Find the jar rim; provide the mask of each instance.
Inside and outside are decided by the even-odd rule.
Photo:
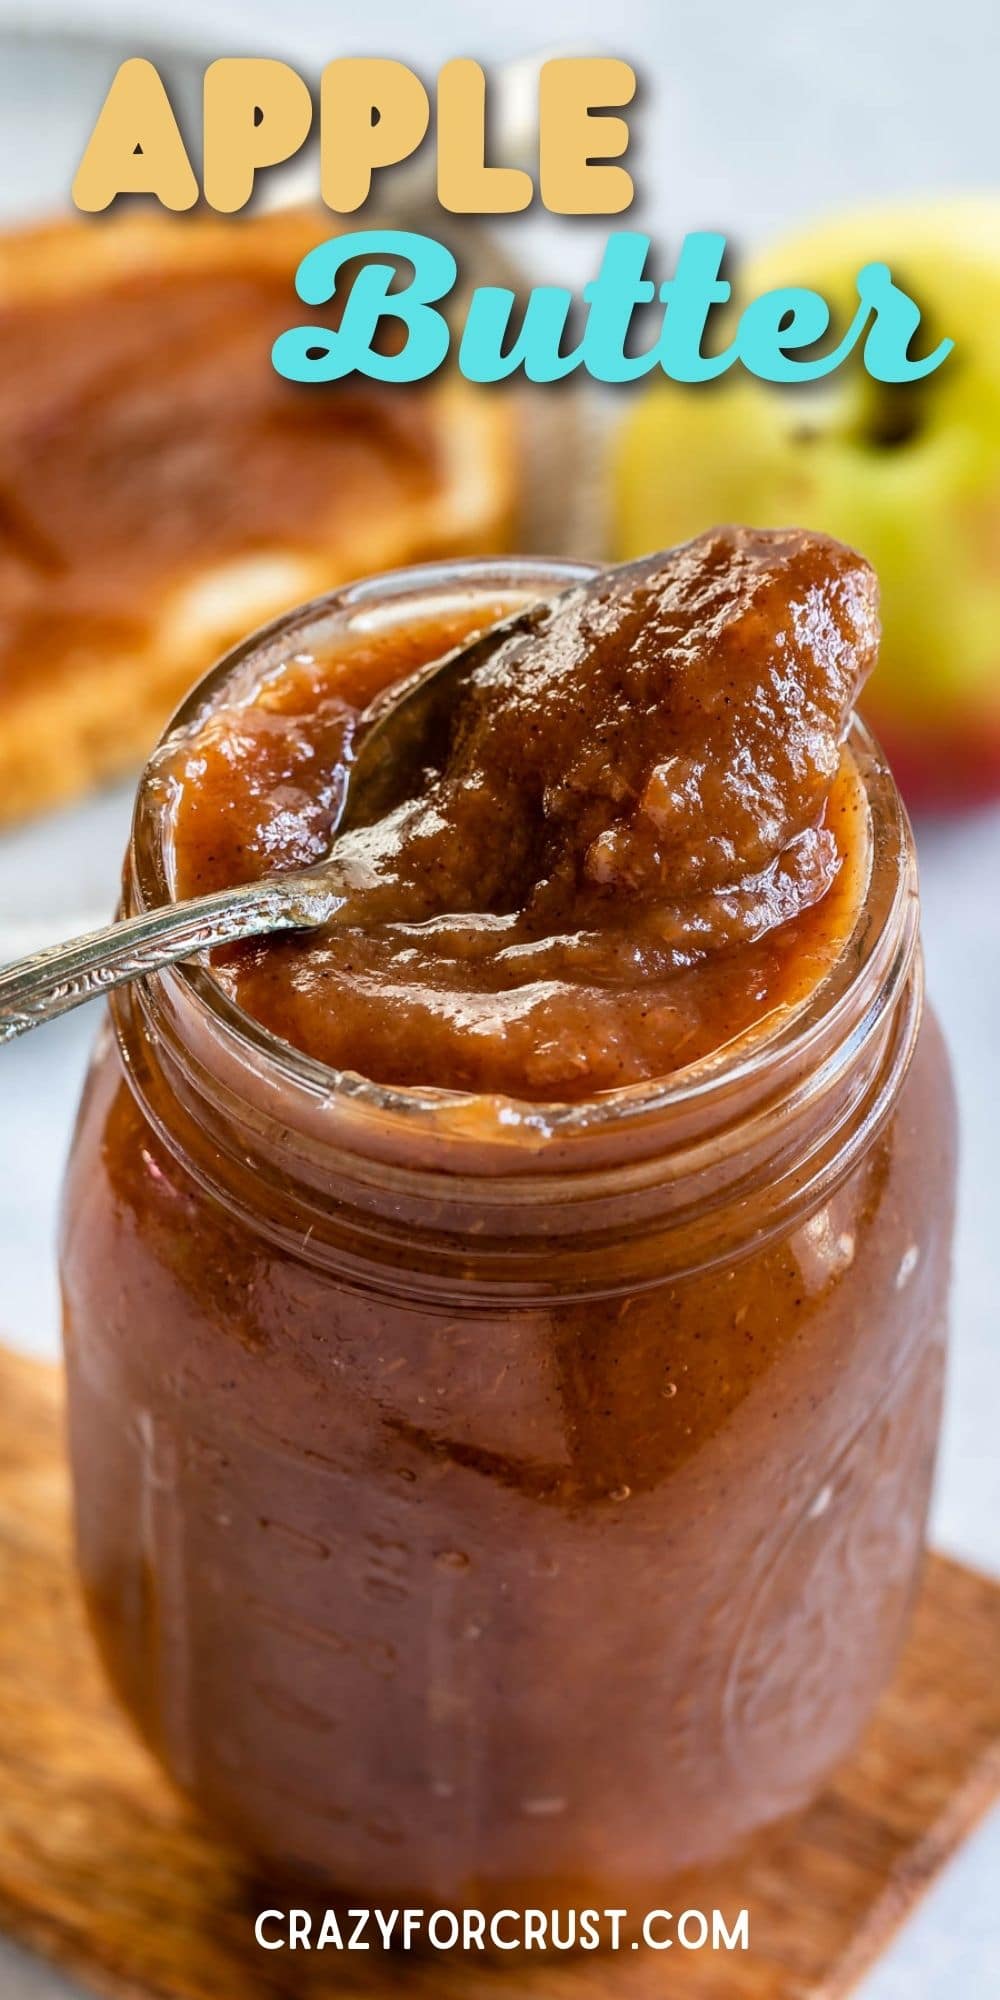
[[[878,744],[865,724],[855,715],[847,741],[857,763],[869,807],[872,854],[879,859],[884,891],[874,908],[864,900],[852,931],[830,969],[799,1002],[776,1015],[774,1027],[751,1030],[685,1069],[575,1101],[548,1102],[425,1086],[388,1085],[324,1064],[276,1036],[238,1004],[200,963],[178,965],[154,977],[208,1028],[215,1024],[258,1070],[305,1098],[428,1140],[473,1140],[478,1150],[497,1140],[508,1153],[521,1138],[529,1151],[548,1141],[633,1132],[638,1124],[691,1117],[712,1119],[713,1108],[780,1071],[785,1057],[810,1070],[809,1055],[843,1023],[845,1036],[858,1021],[857,993],[867,974],[886,981],[895,956],[905,972],[915,943],[915,877],[912,836],[904,806]],[[359,580],[279,616],[231,649],[199,680],[172,716],[140,778],[133,817],[128,888],[137,909],[152,909],[173,900],[164,805],[151,781],[163,750],[204,719],[223,689],[243,670],[255,678],[287,654],[290,642],[302,646],[327,628],[356,628],[372,611],[418,604],[427,612],[449,596],[541,596],[596,575],[599,565],[538,557],[465,558],[414,565]]]

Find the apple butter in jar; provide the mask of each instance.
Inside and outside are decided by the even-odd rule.
[[[890,773],[852,708],[877,649],[876,583],[861,558],[819,535],[724,529],[616,572],[537,562],[458,563],[375,578],[285,618],[222,663],[190,697],[143,777],[124,882],[129,911],[323,857],[332,840],[368,704],[414,669],[483,634],[417,789],[336,842],[345,902],[327,928],[244,944],[116,994],[84,1095],[67,1178],[62,1254],[77,1550],[93,1628],[116,1691],[173,1779],[272,1873],[403,1905],[632,1902],[805,1802],[857,1740],[895,1662],[919,1570],[939,1417],[954,1176],[954,1113],[946,1057],[923,998],[913,842]]]

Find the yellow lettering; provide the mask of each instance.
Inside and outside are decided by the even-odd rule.
[[[215,211],[228,214],[239,211],[249,202],[257,171],[290,159],[306,141],[312,124],[313,108],[308,86],[296,71],[281,60],[262,58],[222,58],[209,65],[204,77],[204,190],[206,200]]]
[[[628,208],[633,198],[633,181],[626,169],[602,163],[625,154],[630,140],[626,120],[608,115],[603,107],[630,103],[637,83],[631,65],[614,58],[553,58],[542,65],[539,88],[539,182],[542,201],[551,212],[561,214],[615,214]]]
[[[149,194],[170,210],[181,211],[193,207],[198,199],[198,185],[167,92],[155,66],[144,58],[131,58],[119,65],[75,176],[71,193],[77,208],[93,214],[107,209],[119,194]]]
[[[437,101],[437,186],[439,203],[452,213],[500,214],[517,212],[529,207],[534,191],[531,176],[521,169],[486,164],[486,81],[483,69],[475,60],[461,58],[446,62],[439,75]]]
[[[322,146],[321,185],[324,203],[336,213],[352,213],[363,205],[369,194],[374,170],[400,162],[416,151],[427,132],[431,110],[425,86],[405,64],[388,58],[341,58],[325,66],[321,87]]]

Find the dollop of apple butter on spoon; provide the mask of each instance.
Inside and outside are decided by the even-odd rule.
[[[0,972],[0,1040],[7,1040],[111,987],[222,946],[280,931],[341,931],[380,939],[381,965],[389,966],[402,932],[468,973],[498,949],[543,981],[553,971],[601,983],[659,978],[770,932],[826,895],[842,859],[826,816],[857,694],[878,653],[877,584],[869,564],[828,536],[730,527],[712,530],[683,547],[602,572],[500,622],[388,690],[359,718],[341,809],[326,856],[313,864],[152,909]]]

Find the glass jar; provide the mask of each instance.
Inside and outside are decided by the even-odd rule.
[[[808,1798],[857,1738],[893,1665],[918,1576],[939,1416],[954,1175],[954,1113],[946,1057],[922,997],[914,855],[905,815],[878,750],[858,725],[851,740],[870,804],[874,857],[864,909],[850,945],[822,986],[790,1019],[689,1073],[573,1107],[488,1106],[459,1094],[382,1088],[309,1062],[238,1011],[201,967],[175,969],[115,997],[86,1088],[68,1172],[61,1251],[77,1545],[93,1626],[114,1686],[173,1779],[272,1870],[400,1904],[630,1901],[677,1869],[709,1861]],[[554,590],[579,573],[564,565],[465,563],[376,578],[280,622],[213,672],[181,713],[187,722],[233,680],[362,621],[424,618],[460,596],[496,604]],[[130,910],[170,895],[166,806],[147,774],[139,796],[123,894]]]

